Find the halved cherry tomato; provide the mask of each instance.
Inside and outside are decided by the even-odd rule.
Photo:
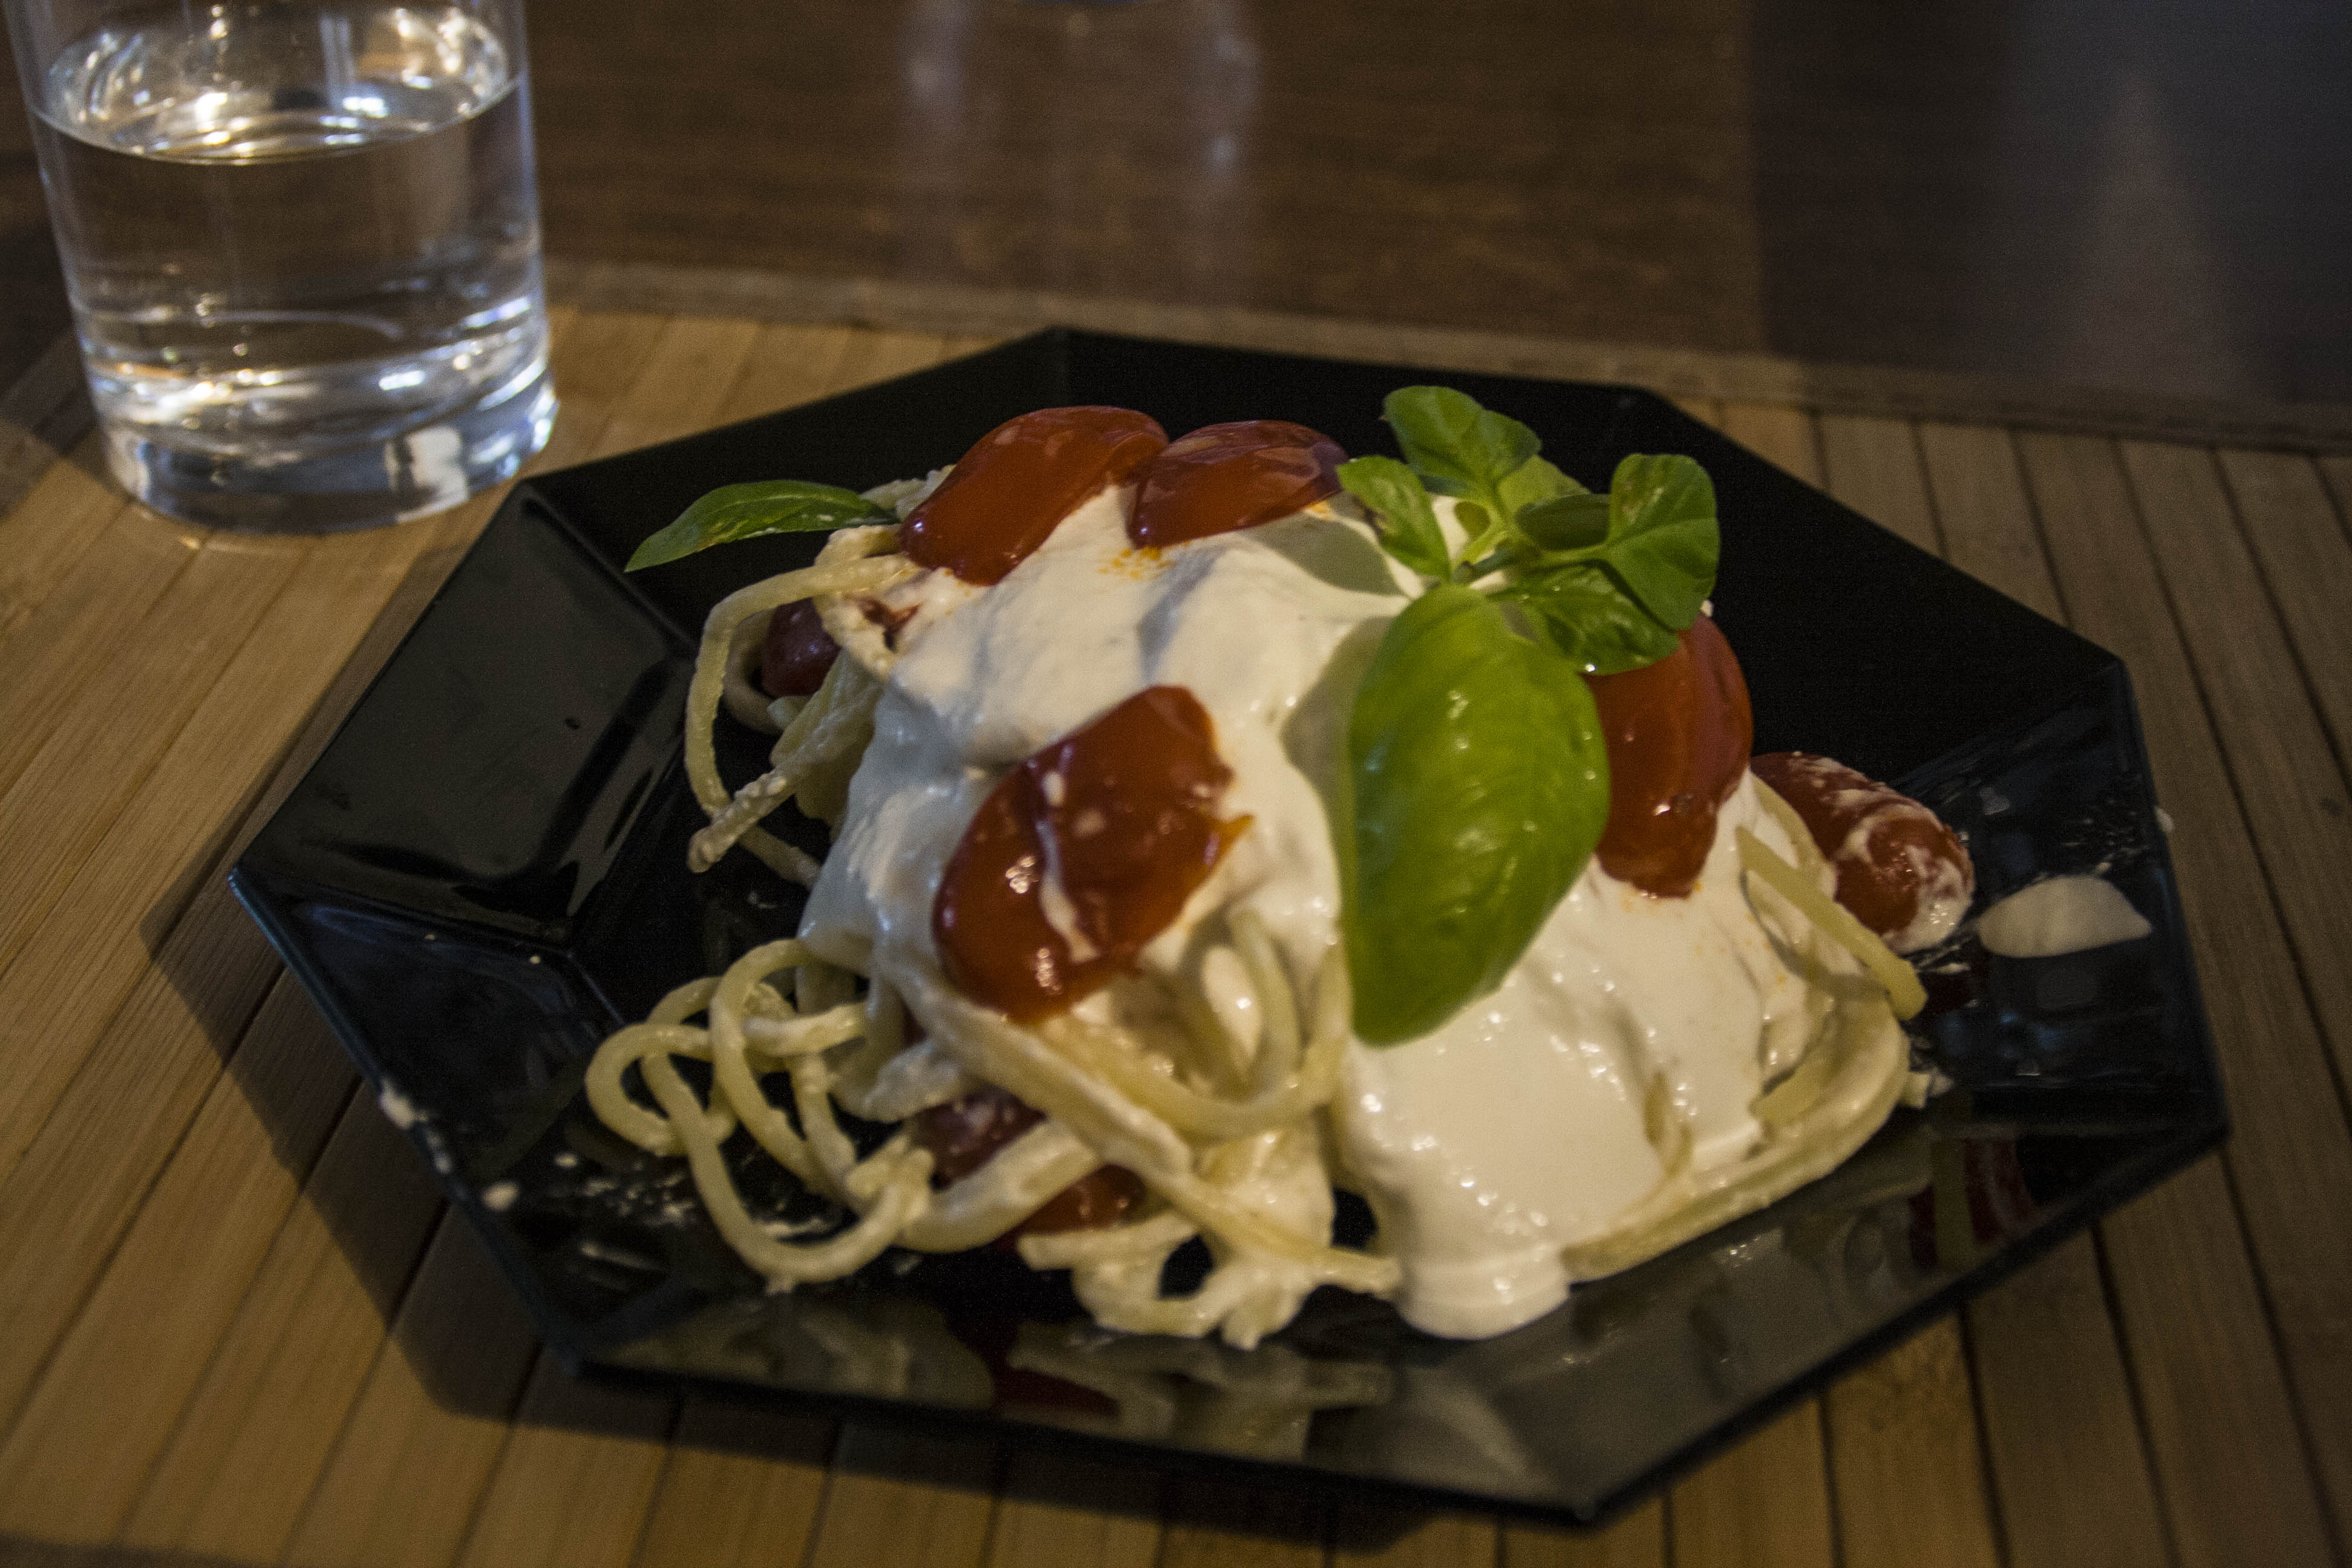
[[[1009,420],[985,435],[965,454],[939,489],[910,515],[901,529],[902,549],[918,564],[944,569],[977,585],[995,584],[1040,545],[1065,516],[1106,487],[1123,483],[1168,444],[1164,430],[1150,416],[1131,410],[1100,405],[1038,410]]]
[[[1748,696],[1737,659],[1712,619],[1703,615],[1683,634],[1675,653],[1643,668],[1589,679],[1603,727],[1611,771],[1611,809],[1596,857],[1609,874],[1659,897],[1688,895],[1714,842],[1718,812],[1747,769],[1754,729]]]
[[[1336,469],[1347,456],[1334,441],[1304,426],[1278,420],[1255,420],[1214,425],[1196,430],[1169,445],[1141,469],[1136,507],[1129,523],[1129,541],[1140,548],[1155,548],[1253,526],[1295,512],[1339,490]]]
[[[1075,733],[1035,752],[1007,773],[982,805],[947,865],[933,910],[932,930],[947,976],[968,995],[1024,1023],[1063,1012],[1125,970],[1143,945],[1172,921],[1250,820],[1220,821],[1214,807],[1233,775],[1215,752],[1212,721],[1198,700],[1181,687],[1148,688]]]

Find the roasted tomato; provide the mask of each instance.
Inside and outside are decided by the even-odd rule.
[[[1106,487],[1125,483],[1168,443],[1162,427],[1146,415],[1116,407],[1077,406],[1034,411],[1008,421],[985,435],[966,453],[937,491],[909,516],[901,530],[902,546],[909,559],[984,586],[999,582],[1040,545],[1065,516]]]
[[[1701,615],[1684,634],[1674,654],[1640,669],[1589,678],[1602,724],[1611,771],[1611,812],[1595,856],[1609,874],[1656,896],[1679,897],[1689,894],[1714,843],[1718,812],[1746,771],[1754,731],[1749,700],[1737,659],[1712,619]]]
[[[1836,870],[1836,900],[1899,953],[1933,946],[1954,930],[1974,894],[1973,864],[1957,836],[1928,807],[1832,759],[1801,752],[1780,752],[1755,758],[1756,774],[1786,800],[1803,821],[1817,847]]]
[[[1306,426],[1283,421],[1257,420],[1214,425],[1193,431],[1166,447],[1140,470],[1136,508],[1127,526],[1131,543],[1151,549],[1248,527],[1293,513],[1339,490],[1336,471],[1346,455],[1334,441]]]
[[[914,1141],[933,1154],[935,1184],[945,1186],[980,1168],[1006,1145],[1045,1119],[1041,1113],[1004,1089],[990,1085],[912,1118]],[[1065,1189],[1009,1234],[1013,1237],[1108,1226],[1119,1221],[1140,1199],[1145,1190],[1139,1179],[1121,1166],[1103,1166]]]
[[[1020,1022],[1034,1022],[1065,1010],[1125,970],[1143,945],[1172,921],[1249,820],[1220,821],[1214,809],[1232,775],[1215,751],[1212,722],[1196,698],[1180,687],[1153,687],[1129,699],[1089,725],[1033,754],[1008,773],[983,802],[947,865],[932,914],[932,930],[947,976],[967,994]]]

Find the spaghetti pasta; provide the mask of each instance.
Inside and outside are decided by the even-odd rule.
[[[652,1154],[684,1158],[714,1226],[772,1290],[851,1274],[889,1247],[956,1252],[1017,1234],[1017,1252],[1034,1268],[1068,1269],[1076,1297],[1105,1328],[1253,1342],[1285,1324],[1319,1285],[1396,1297],[1409,1282],[1374,1172],[1334,1168],[1346,1115],[1365,1115],[1368,1060],[1352,1032],[1349,976],[1327,910],[1302,929],[1276,928],[1260,906],[1220,901],[1204,888],[1153,965],[1088,1005],[1022,1025],[950,984],[926,931],[900,923],[858,942],[772,941],[665,997],[648,1017],[608,1037],[587,1071],[587,1100],[614,1131]],[[839,830],[853,812],[853,785],[905,668],[890,594],[922,578],[888,525],[836,532],[812,566],[737,590],[709,613],[688,700],[686,774],[710,823],[692,839],[689,865],[699,871],[740,847],[791,880],[814,886],[827,868],[761,826],[787,802]],[[1902,1079],[1906,1053],[1883,994],[1853,972],[1881,967],[1822,914],[1810,843],[1796,834],[1791,866],[1747,827],[1726,825],[1757,884],[1733,917],[1756,930],[1736,952],[1760,987],[1793,984],[1801,1035],[1749,1095],[1748,1147],[1725,1157],[1721,1128],[1696,1127],[1664,1071],[1640,1088],[1656,1179],[1606,1222],[1549,1251],[1545,1268],[1579,1279],[1639,1260],[1826,1171],[1875,1130]],[[808,699],[760,705],[741,674],[770,615],[808,599],[842,652]],[[982,1086],[1005,1091],[1043,1118],[949,1181],[909,1120]],[[720,1150],[740,1135],[841,1212],[830,1233],[807,1240],[753,1215]],[[1021,1233],[1056,1197],[1108,1165],[1128,1172],[1144,1193],[1140,1210],[1105,1228]],[[712,732],[722,709],[776,734],[765,772],[731,791],[720,777]],[[1333,1242],[1334,1186],[1365,1187],[1382,1227],[1370,1251]],[[1197,1239],[1212,1260],[1197,1289],[1171,1298],[1161,1288],[1170,1258]],[[1361,524],[1325,514],[1314,550],[1339,550]],[[906,512],[939,481],[872,492]],[[1748,819],[1787,839],[1769,798]],[[681,1062],[709,1064],[708,1091],[693,1088]],[[1027,745],[990,739],[998,769]]]

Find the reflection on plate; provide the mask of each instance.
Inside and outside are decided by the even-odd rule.
[[[1933,959],[1918,1047],[1955,1087],[1893,1121],[1846,1166],[1764,1211],[1574,1295],[1566,1308],[1498,1340],[1462,1344],[1417,1334],[1381,1304],[1323,1291],[1292,1327],[1255,1351],[1100,1332],[1062,1284],[993,1249],[941,1258],[890,1253],[851,1280],[771,1298],[708,1226],[680,1163],[653,1160],[605,1132],[578,1095],[583,1064],[603,1035],[676,984],[796,925],[800,896],[738,857],[704,879],[684,871],[684,842],[701,821],[677,762],[692,636],[709,605],[741,582],[806,562],[811,541],[774,538],[694,558],[645,584],[614,570],[640,538],[713,485],[790,474],[861,486],[922,472],[1013,412],[1075,402],[1141,407],[1171,429],[1277,414],[1326,430],[1351,450],[1385,450],[1380,399],[1416,373],[1056,331],[816,405],[533,480],[519,488],[312,771],[238,863],[234,885],[373,1080],[415,1113],[410,1132],[525,1298],[549,1343],[575,1369],[1133,1447],[1169,1463],[1283,1473],[1574,1520],[1597,1518],[2009,1271],[2219,1142],[2226,1121],[2126,676],[2116,659],[1877,529],[1648,395],[1605,386],[1449,377],[1545,434],[1548,457],[1593,484],[1627,451],[1688,451],[1716,479],[1726,544],[1715,605],[1749,677],[1759,749],[1832,754],[1928,802],[1970,839],[1983,905],[2047,874],[2097,871],[2153,923],[2144,940],[2059,959],[2000,960],[1964,934]],[[738,1173],[751,1196],[790,1205],[771,1165],[746,1155]],[[743,734],[732,772],[757,772],[761,748]]]

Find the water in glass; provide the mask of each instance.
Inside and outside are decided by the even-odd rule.
[[[527,89],[518,49],[467,9],[272,4],[177,7],[111,25],[77,42],[47,68],[36,131],[91,385],[117,472],[136,493],[199,521],[248,527],[343,527],[436,510],[509,474],[544,441],[551,417]]]

